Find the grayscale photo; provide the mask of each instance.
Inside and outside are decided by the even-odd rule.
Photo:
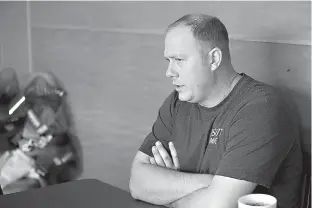
[[[0,1],[0,207],[7,208],[158,208],[311,208],[311,1]]]

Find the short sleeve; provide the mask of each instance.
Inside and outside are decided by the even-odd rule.
[[[151,150],[153,145],[154,146],[156,141],[160,141],[164,146],[167,150],[170,153],[168,144],[170,140],[172,135],[172,131],[174,123],[175,110],[176,104],[178,100],[178,93],[174,90],[166,99],[160,108],[158,112],[158,115],[156,120],[153,125],[152,130],[145,139],[141,145],[139,149],[142,152],[152,157],[153,155]]]
[[[280,166],[283,161],[291,150],[298,136],[298,132],[295,126],[289,117],[280,105],[278,105],[277,99],[273,98],[272,99],[265,97],[265,98],[250,102],[240,109],[234,118],[230,126],[229,137],[226,145],[226,149],[219,166],[216,175],[220,175],[252,182],[270,188]]]

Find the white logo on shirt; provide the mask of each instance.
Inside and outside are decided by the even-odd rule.
[[[212,129],[210,136],[209,144],[217,144],[217,142],[219,138],[220,135],[221,137],[223,130],[224,129],[216,128],[214,129]]]

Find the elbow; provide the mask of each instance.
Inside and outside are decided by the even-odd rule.
[[[132,170],[129,182],[129,187],[130,193],[133,199],[138,200],[149,202],[150,202],[149,197],[150,199],[150,193],[148,193],[148,190],[145,185],[144,180],[143,178],[142,180],[142,174],[140,174],[140,167],[136,167]]]
[[[131,175],[129,183],[129,187],[130,193],[133,199],[137,200],[139,199],[138,196],[138,190],[136,186],[135,185],[134,180],[133,182],[133,178]]]
[[[136,166],[133,168],[132,169],[129,182],[129,187],[130,193],[132,197],[133,198],[137,200],[142,200],[144,197],[144,191],[142,191],[143,187],[142,180],[139,173],[139,167]]]
[[[129,182],[129,188],[132,199],[144,201],[152,204],[159,205],[163,205],[167,204],[163,202],[160,198],[156,196],[154,192],[149,188],[148,188],[151,184],[146,182],[146,177],[144,177],[145,173],[144,175],[142,169],[143,168],[145,167],[140,164],[135,164],[132,168],[131,174]]]
[[[131,197],[135,200],[139,200],[139,199],[136,194],[132,191],[129,193],[131,193]]]
[[[143,187],[141,183],[138,182],[132,178],[130,178],[129,186],[131,197],[136,200],[144,201],[152,204],[159,205],[164,205],[168,204],[159,199],[151,193],[147,191],[147,189]]]

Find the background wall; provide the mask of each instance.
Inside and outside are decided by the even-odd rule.
[[[31,38],[27,43],[31,43],[30,71],[54,71],[66,84],[70,93],[84,154],[85,169],[83,177],[93,177],[127,190],[131,162],[144,137],[148,134],[157,115],[158,109],[166,97],[173,89],[170,82],[165,78],[166,63],[163,57],[163,32],[167,25],[186,13],[195,12],[203,12],[218,16],[226,25],[230,33],[233,64],[237,72],[244,72],[256,79],[275,86],[294,102],[293,111],[298,113],[302,129],[302,139],[304,150],[310,152],[311,78],[311,41],[310,2],[118,2],[31,2],[29,11]],[[7,3],[6,7],[10,7],[11,3]]]
[[[27,16],[27,6],[26,2],[0,2],[0,68],[13,67],[17,72],[20,79],[24,81],[28,74],[30,70],[31,56],[30,40],[30,36],[29,31],[30,27]]]

